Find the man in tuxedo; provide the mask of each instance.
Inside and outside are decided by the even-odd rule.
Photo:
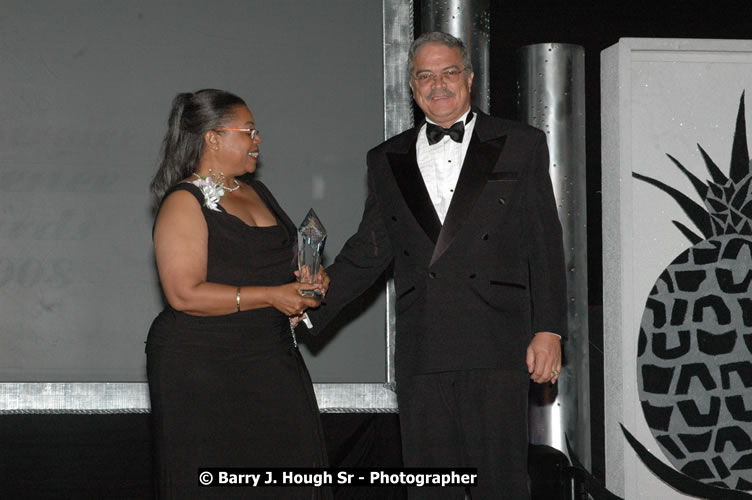
[[[539,383],[555,382],[561,369],[560,337],[566,334],[565,274],[561,232],[548,170],[549,158],[545,133],[526,125],[489,116],[471,108],[472,67],[463,43],[449,34],[437,32],[422,35],[411,46],[407,67],[414,99],[425,114],[427,121],[390,139],[368,152],[368,194],[362,221],[328,270],[332,282],[325,303],[317,310],[308,312],[317,333],[347,303],[364,292],[393,261],[397,301],[395,362],[404,462],[407,467],[477,467],[479,485],[471,490],[472,499],[529,499],[527,479],[527,397],[530,379]],[[464,498],[464,488],[411,488],[409,498]]]

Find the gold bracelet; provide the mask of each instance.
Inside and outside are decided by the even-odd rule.
[[[241,311],[240,302],[240,295],[241,287],[238,287],[237,289],[236,296],[236,300],[237,312],[239,312]]]

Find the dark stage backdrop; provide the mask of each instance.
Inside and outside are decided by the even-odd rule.
[[[381,2],[372,0],[136,1],[121,2],[4,0],[0,5],[0,279],[0,381],[145,381],[144,343],[150,323],[163,305],[152,256],[149,182],[154,172],[171,101],[176,93],[210,87],[227,89],[243,97],[254,112],[263,140],[259,174],[294,221],[299,222],[313,206],[329,231],[326,255],[331,260],[360,220],[365,193],[365,152],[383,139],[382,28]],[[375,293],[367,313],[350,322],[305,354],[315,382],[379,382],[385,380],[384,293]]]

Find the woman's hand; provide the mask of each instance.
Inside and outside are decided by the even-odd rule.
[[[323,266],[320,266],[317,274],[312,281],[308,278],[310,273],[307,273],[307,266],[303,270],[303,279],[302,281],[309,285],[306,289],[316,289],[322,292],[322,296],[325,296],[331,281],[326,271]],[[300,283],[301,280],[301,271],[297,270],[293,272]],[[314,287],[310,287],[311,283],[313,283]]]
[[[324,293],[323,289],[317,284],[293,282],[286,284],[271,288],[271,293],[270,302],[272,306],[287,316],[293,317],[302,315],[306,309],[318,307],[320,303],[317,299],[302,296],[301,291],[305,289],[312,289],[320,290]]]

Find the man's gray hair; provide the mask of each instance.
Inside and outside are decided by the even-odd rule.
[[[466,70],[466,78],[468,78],[473,71],[470,54],[466,50],[464,43],[459,39],[447,33],[438,31],[425,33],[420,36],[411,44],[408,55],[407,71],[409,80],[413,77],[414,65],[414,59],[415,55],[424,44],[431,43],[437,43],[453,49],[459,49],[461,56],[463,65]]]

